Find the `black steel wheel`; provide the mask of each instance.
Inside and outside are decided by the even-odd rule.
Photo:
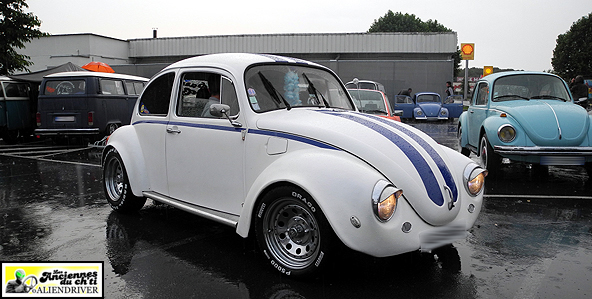
[[[112,148],[106,153],[103,168],[103,188],[108,202],[113,209],[122,212],[132,212],[137,211],[142,208],[147,198],[135,196],[132,192],[124,165],[122,160],[116,149]]]
[[[272,190],[266,194],[258,206],[255,221],[256,234],[259,247],[275,269],[283,274],[293,276],[310,276],[320,273],[319,269],[325,264],[330,252],[329,248],[333,233],[327,221],[319,207],[309,194],[299,188],[291,186],[284,186]]]

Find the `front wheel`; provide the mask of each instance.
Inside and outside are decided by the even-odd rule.
[[[108,202],[113,209],[120,212],[134,212],[139,210],[145,205],[146,198],[135,196],[132,192],[124,165],[122,160],[116,149],[111,148],[105,156],[105,160],[103,166],[103,188]]]
[[[319,273],[319,269],[325,265],[329,254],[333,254],[329,250],[333,233],[325,217],[319,207],[309,194],[299,188],[291,186],[284,186],[272,190],[266,194],[258,206],[255,221],[256,235],[259,246],[270,263],[272,267],[283,274],[291,276],[309,276]]]
[[[469,149],[462,146],[462,127],[459,125],[458,127],[457,136],[460,150],[461,154],[466,155],[464,156],[469,157],[471,152]]]
[[[501,165],[501,158],[498,154],[493,151],[493,149],[488,141],[486,134],[483,134],[480,144],[480,158],[482,166],[488,170],[490,175],[497,173]]]

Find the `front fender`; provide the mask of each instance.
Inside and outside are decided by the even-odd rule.
[[[104,165],[104,161],[105,155],[109,149],[114,148],[122,158],[133,194],[140,197],[143,196],[142,191],[149,189],[149,179],[147,175],[147,170],[145,166],[145,159],[134,127],[130,125],[126,125],[119,128],[110,136],[107,144],[102,153],[101,165]]]
[[[237,233],[244,237],[248,236],[252,220],[258,213],[254,210],[265,189],[274,184],[281,183],[294,184],[306,190],[318,204],[337,236],[348,246],[354,249],[359,249],[360,238],[367,238],[373,235],[370,223],[377,222],[373,213],[371,197],[374,186],[379,180],[386,180],[382,174],[362,161],[346,152],[333,150],[307,149],[287,154],[273,162],[261,173],[250,187],[247,194],[237,227]],[[350,219],[353,215],[358,217],[363,224],[361,229],[357,229],[352,225]]]
[[[488,135],[488,141],[492,147],[498,145],[508,145],[525,146],[529,143],[529,139],[524,130],[516,120],[511,117],[501,117],[498,115],[494,115],[496,116],[491,116],[485,119],[482,124],[483,131]],[[516,139],[509,143],[504,143],[499,139],[498,134],[498,130],[501,126],[506,124],[510,124],[515,128],[516,132]]]

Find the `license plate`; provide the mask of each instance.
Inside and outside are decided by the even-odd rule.
[[[455,241],[466,238],[467,232],[464,225],[460,224],[455,224],[442,227],[436,228],[432,230],[424,232],[420,234],[421,251],[430,251],[437,248],[450,244]]]
[[[584,165],[585,163],[585,157],[581,156],[542,156],[540,162],[541,165]]]
[[[54,119],[55,122],[74,122],[75,120],[75,116],[56,116]]]

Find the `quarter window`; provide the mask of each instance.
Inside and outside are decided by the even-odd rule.
[[[166,116],[168,113],[168,109],[170,102],[171,95],[175,74],[172,72],[164,74],[157,78],[148,85],[140,100],[139,111],[140,115],[153,115]]]

